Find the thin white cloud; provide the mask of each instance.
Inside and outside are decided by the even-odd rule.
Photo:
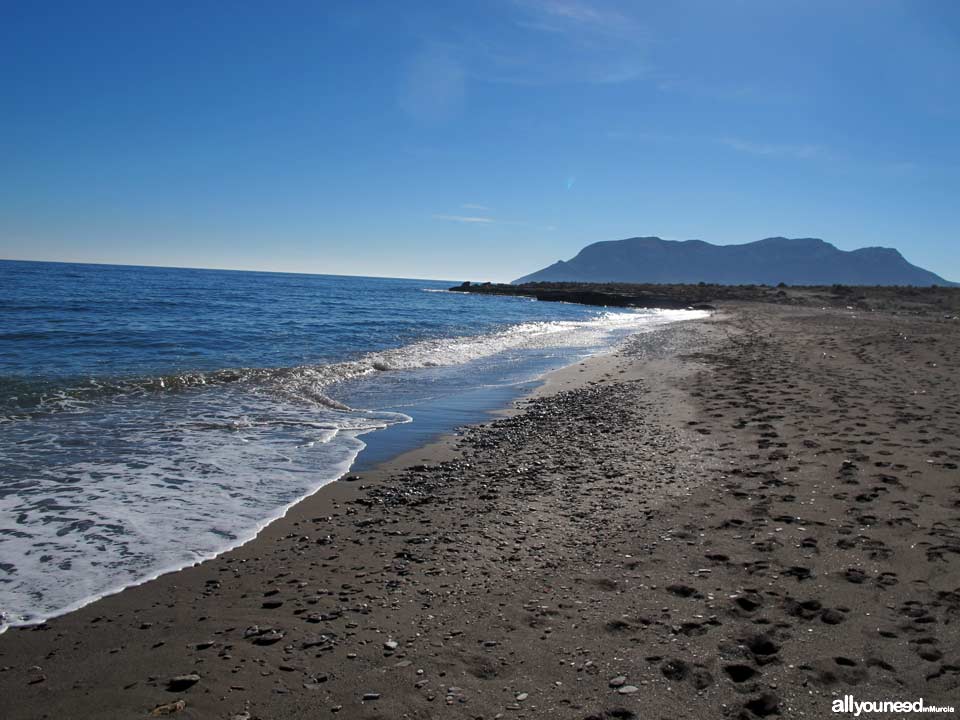
[[[495,223],[494,219],[488,217],[472,216],[450,215],[436,214],[431,217],[436,220],[440,220],[471,224],[482,224]]]
[[[781,144],[756,142],[735,138],[724,138],[719,141],[724,145],[732,149],[749,154],[775,158],[810,159],[827,156],[824,147],[813,144]]]
[[[616,84],[629,82],[646,75],[649,69],[648,56],[652,36],[637,19],[608,0],[510,0],[506,5],[508,12],[497,20],[494,30],[473,27],[453,34],[449,42],[469,79],[489,83],[537,86],[576,83],[599,84]]]
[[[516,0],[517,5],[531,15],[531,19],[517,23],[529,28],[550,32],[582,31],[586,29],[637,38],[639,27],[635,20],[611,7],[609,3],[587,2],[580,0]]]
[[[454,215],[448,214],[435,214],[431,217],[436,220],[461,223],[466,224],[477,224],[481,225],[492,224],[496,224],[502,227],[507,226],[531,228],[541,231],[554,231],[558,228],[554,225],[542,225],[538,223],[527,221],[504,219],[499,219],[483,216]]]
[[[488,211],[492,209],[487,206],[479,204],[469,203],[465,203],[460,206],[463,210],[464,209]]]

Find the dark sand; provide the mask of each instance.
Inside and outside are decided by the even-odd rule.
[[[851,693],[857,700],[916,700],[960,706],[960,322],[937,312],[919,316],[755,304],[728,306],[711,321],[681,324],[638,337],[622,352],[559,372],[520,410],[320,491],[245,546],[193,568],[133,588],[39,627],[0,635],[0,718],[138,718],[169,709],[178,718],[546,718],[831,717],[831,699]]]

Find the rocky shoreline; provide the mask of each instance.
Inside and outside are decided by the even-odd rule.
[[[556,372],[534,395],[504,416],[322,489],[246,545],[211,561],[130,589],[36,628],[12,630],[0,637],[0,715],[6,718],[124,718],[168,714],[181,718],[522,718],[827,717],[835,696],[955,703],[960,689],[960,391],[954,379],[960,354],[960,323],[935,312],[926,317],[764,305],[734,305],[708,321],[677,324],[636,336],[618,352]]]
[[[870,286],[816,286],[758,285],[682,284],[582,283],[570,282],[536,282],[517,284],[467,282],[449,289],[454,292],[528,297],[547,302],[565,302],[597,306],[673,309],[687,308],[713,310],[717,304],[754,303],[816,307],[852,308],[924,315],[937,312],[960,313],[960,288],[939,286],[922,287]]]

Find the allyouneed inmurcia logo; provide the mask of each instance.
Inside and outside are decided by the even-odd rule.
[[[856,701],[852,695],[847,695],[842,698],[835,699],[832,704],[832,712],[837,713],[847,713],[857,717],[863,714],[879,713],[955,713],[954,706],[939,706],[927,705],[922,698],[912,701]]]

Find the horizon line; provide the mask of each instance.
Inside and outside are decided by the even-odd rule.
[[[223,272],[244,272],[266,274],[298,275],[320,277],[344,277],[368,279],[381,279],[460,283],[465,282],[444,278],[409,277],[386,276],[340,273],[302,272],[278,270],[218,267],[204,266],[187,266],[135,263],[64,260],[43,260],[0,257],[0,262],[11,262],[79,265],[105,267],[148,268],[161,269],[188,270]]]

